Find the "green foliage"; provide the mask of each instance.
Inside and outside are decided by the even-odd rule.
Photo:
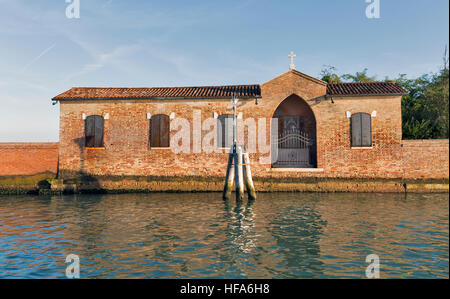
[[[336,74],[336,70],[337,70],[335,67],[327,65],[325,65],[320,74],[321,80],[326,82],[329,83],[341,83],[342,81],[340,77]]]
[[[409,93],[402,98],[403,139],[449,139],[449,71],[447,67],[447,58],[444,58],[444,67],[437,73],[427,74],[415,79],[408,79],[405,74],[401,74],[395,79],[385,78],[384,82],[394,82],[403,88]],[[325,66],[320,75],[322,80],[329,83],[352,82],[374,82],[377,76],[369,76],[367,68],[354,74],[345,74],[340,76],[336,74],[336,68],[332,66]]]
[[[356,72],[356,74],[345,74],[340,77],[345,81],[356,82],[374,82],[376,78],[376,76],[370,77],[367,75],[368,69],[366,68],[361,72]]]
[[[321,69],[320,76],[321,80],[330,83],[353,82],[374,82],[376,78],[376,76],[369,77],[367,73],[369,69],[365,69],[361,72],[357,72],[354,74],[344,74],[340,76],[336,73],[337,69],[333,66],[328,65],[324,65],[322,71]]]
[[[448,69],[444,68],[438,74],[424,75],[419,78],[411,80],[406,79],[404,75],[399,77],[397,83],[408,91],[408,95],[404,96],[402,100],[403,136],[404,139],[449,139],[449,74]]]

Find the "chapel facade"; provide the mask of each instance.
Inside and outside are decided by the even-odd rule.
[[[405,92],[399,85],[386,82],[329,84],[291,68],[291,70],[263,84],[226,86],[160,88],[73,88],[53,98],[60,106],[59,176],[63,178],[79,174],[98,176],[205,177],[224,177],[230,144],[232,109],[231,99],[234,95],[238,100],[238,140],[250,154],[253,176],[258,177],[284,177],[393,178],[403,178],[405,169],[403,161],[402,138],[401,99]],[[183,130],[184,138],[178,138]]]

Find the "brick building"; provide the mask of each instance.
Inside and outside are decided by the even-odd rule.
[[[406,91],[394,83],[349,83],[329,84],[298,71],[291,70],[261,85],[160,88],[73,88],[55,97],[53,101],[60,102],[59,178],[70,178],[77,174],[97,176],[170,177],[225,177],[230,128],[228,121],[232,112],[231,97],[235,94],[240,101],[238,106],[240,141],[250,153],[254,178],[365,178],[392,179],[408,177],[404,172],[415,172],[415,178],[448,178],[448,157],[445,164],[419,168],[410,162],[404,163],[404,150],[402,138],[401,100]],[[448,140],[436,146],[448,153]],[[406,147],[417,152],[417,146]],[[183,130],[184,139],[178,138]]]

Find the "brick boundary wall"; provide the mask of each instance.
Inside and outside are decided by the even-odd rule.
[[[32,175],[46,172],[57,173],[58,157],[58,143],[0,143],[0,176]]]
[[[0,143],[0,177],[6,178],[17,176],[34,177],[33,186],[38,181],[44,179],[50,179],[54,176],[48,173],[56,174],[58,161],[58,143]],[[431,179],[449,180],[449,140],[403,140],[402,145],[402,157],[400,162],[403,166],[403,179],[412,180],[408,184],[408,192],[414,192],[414,181],[425,182]],[[324,181],[310,182],[295,177],[290,181],[268,183],[266,178],[262,181],[256,180],[256,184],[262,191],[335,191],[339,192],[344,191],[349,192],[353,191],[368,192],[404,192],[402,178],[390,181],[367,181],[363,178],[354,182],[340,181],[333,178],[324,179]],[[222,187],[222,180],[211,182],[202,182],[196,186],[182,186],[194,183],[184,178],[178,178],[178,182],[173,177],[168,180],[169,186],[157,181],[145,182],[140,179],[121,179],[119,177],[113,180],[109,179],[99,181],[101,187],[110,190],[134,190],[165,191],[169,190],[186,191],[201,190],[220,191]],[[417,191],[448,191],[448,182],[442,186],[430,181],[430,186],[417,185]],[[20,182],[11,181],[8,185],[24,185]],[[34,178],[36,175],[44,176]],[[194,179],[197,184],[199,179]]]
[[[445,140],[403,140],[402,143],[403,166],[404,176],[405,179],[449,179],[449,139]]]
[[[413,179],[449,179],[449,139],[445,140],[402,140],[402,153],[404,178]],[[0,176],[23,175],[31,175],[39,173],[48,172],[56,173],[58,161],[58,143],[0,143]]]

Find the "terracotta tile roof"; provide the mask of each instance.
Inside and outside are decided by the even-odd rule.
[[[362,95],[401,95],[406,94],[406,91],[398,85],[394,83],[386,82],[373,82],[369,83],[333,83],[327,85],[327,94],[332,95],[341,95],[345,96]]]
[[[235,93],[236,97],[245,98],[257,98],[261,97],[261,89],[259,85],[238,85],[234,86],[220,86],[198,87],[177,87],[155,88],[87,88],[75,87],[53,98],[53,100],[66,100],[89,99],[154,99],[165,98],[169,99],[186,98],[206,98],[210,99],[217,98],[231,98]]]
[[[181,99],[185,98],[190,99],[200,99],[231,98],[234,94],[240,98],[261,98],[261,89],[260,85],[235,85],[233,86],[216,86],[194,87],[174,87],[152,88],[89,88],[75,87],[53,98],[54,101],[63,100],[78,100],[101,99]],[[405,90],[395,83],[383,82],[372,82],[370,83],[335,83],[327,85],[327,94],[337,96],[387,95],[401,95],[406,94]]]

